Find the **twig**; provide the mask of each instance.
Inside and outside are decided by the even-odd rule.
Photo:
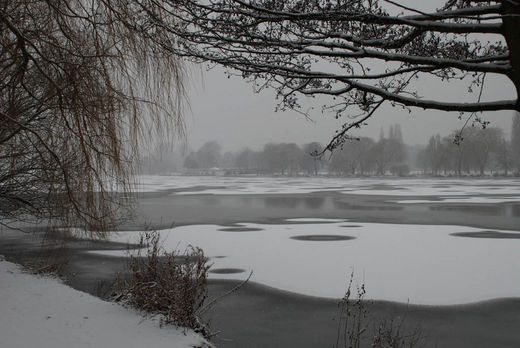
[[[243,281],[230,290],[223,294],[213,299],[203,307],[199,310],[198,309],[197,315],[201,315],[206,312],[218,301],[227,296],[232,294],[237,291],[242,287],[249,281],[253,274],[253,271],[251,271],[248,277]]]

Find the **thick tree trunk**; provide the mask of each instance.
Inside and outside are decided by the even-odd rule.
[[[512,15],[504,17],[503,22],[504,30],[504,34],[509,50],[510,59],[512,70],[509,77],[516,87],[517,96],[520,100],[520,3],[516,4],[505,0],[502,4],[504,13],[506,15]],[[518,112],[520,110],[520,101],[517,105]]]

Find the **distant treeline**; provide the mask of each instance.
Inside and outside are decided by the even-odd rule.
[[[412,172],[433,175],[473,175],[496,174],[507,175],[520,172],[520,115],[516,114],[513,119],[511,141],[507,141],[501,129],[490,127],[485,128],[468,126],[461,131],[460,129],[447,136],[435,135],[430,138],[427,145],[411,147],[403,142],[400,125],[391,126],[386,134],[382,131],[377,141],[367,137],[362,137],[347,141],[342,148],[317,158],[311,154],[322,151],[325,145],[315,142],[300,145],[293,143],[270,143],[265,145],[261,151],[255,151],[245,148],[237,152],[222,152],[220,145],[215,141],[207,142],[196,151],[192,151],[183,156],[178,153],[159,151],[163,155],[159,158],[152,156],[144,159],[143,164],[144,171],[149,173],[182,172],[193,174],[219,174],[236,175],[245,174],[268,175],[312,175],[325,174],[343,176],[395,175],[404,176]]]

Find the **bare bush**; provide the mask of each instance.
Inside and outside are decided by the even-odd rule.
[[[366,290],[364,284],[356,288],[356,298],[352,299],[352,292],[353,274],[351,274],[349,283],[346,293],[339,303],[340,311],[335,348],[358,348],[362,347],[383,348],[408,348],[419,347],[424,338],[419,327],[411,329],[404,327],[405,317],[400,317],[389,319],[385,319],[377,321],[369,316],[370,315],[365,298]],[[372,335],[370,335],[370,325],[373,324]]]
[[[66,263],[62,262],[54,262],[49,259],[40,259],[33,262],[27,262],[23,264],[24,270],[26,272],[32,274],[49,276],[59,278],[63,278],[63,268]]]
[[[132,255],[130,261],[130,276],[120,284],[122,292],[119,298],[138,309],[161,316],[161,322],[165,324],[172,324],[191,328],[207,337],[209,333],[206,327],[198,318],[198,312],[202,307],[207,296],[207,278],[209,266],[203,252],[200,248],[190,247],[183,253],[166,251],[160,244],[160,235],[156,232],[145,232],[141,236],[138,246],[139,248],[136,255]]]
[[[416,327],[407,331],[403,326],[404,318],[398,318],[394,319],[386,320],[381,321],[377,328],[375,330],[372,345],[373,348],[404,348],[408,347],[410,348],[420,346],[424,338],[421,332],[420,328]]]

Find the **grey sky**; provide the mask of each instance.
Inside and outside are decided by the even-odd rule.
[[[252,86],[238,77],[226,78],[223,68],[217,68],[207,71],[203,66],[193,68],[190,77],[191,90],[189,94],[192,111],[187,113],[185,118],[187,129],[187,144],[195,150],[208,140],[217,140],[222,146],[224,151],[240,149],[247,146],[255,150],[269,142],[294,142],[300,144],[313,141],[326,143],[348,118],[335,120],[332,113],[322,113],[320,101],[313,100],[315,108],[310,114],[314,122],[307,120],[301,115],[293,111],[275,112],[276,101],[272,90],[265,90],[258,94],[254,94]],[[462,127],[465,120],[458,120],[458,113],[449,113],[438,111],[426,111],[415,108],[410,112],[397,108],[392,108],[388,103],[385,108],[381,109],[363,130],[353,133],[378,138],[382,127],[386,131],[390,125],[397,123],[401,125],[405,142],[412,144],[425,144],[429,136],[436,133],[446,135],[455,129]],[[429,81],[421,81],[419,86],[426,98],[439,97],[446,101],[476,101],[477,94],[468,94],[467,83],[433,83]],[[515,97],[514,86],[505,78],[487,75],[482,101]],[[491,126],[503,128],[508,138],[513,112],[484,113],[484,118],[491,122]],[[426,9],[422,3],[423,10],[433,10],[433,2],[427,2],[431,7]],[[403,5],[413,3],[412,1],[402,1]]]

